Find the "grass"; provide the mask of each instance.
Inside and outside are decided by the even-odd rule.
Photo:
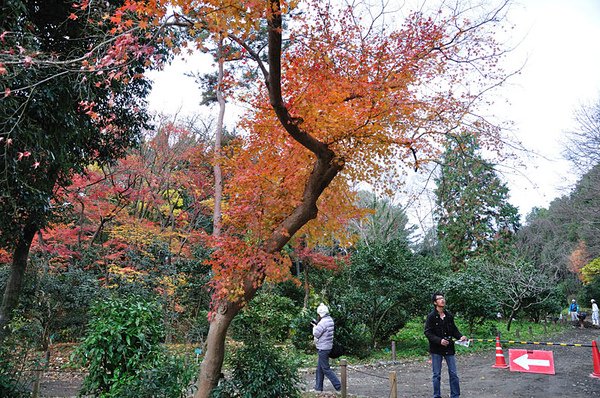
[[[502,320],[498,321],[487,321],[482,324],[476,326],[472,335],[467,334],[468,328],[467,324],[458,319],[456,321],[458,329],[470,338],[479,339],[495,339],[497,330],[500,334],[502,340],[524,340],[549,341],[554,336],[560,333],[570,326],[569,324],[553,323],[547,323],[545,327],[543,323],[535,323],[526,321],[516,320],[512,322],[511,329],[507,331],[507,322]],[[428,355],[428,343],[423,333],[423,323],[420,319],[408,322],[406,326],[396,334],[393,338],[396,342],[396,351],[398,359],[420,358]],[[495,345],[490,342],[473,342],[469,348],[457,346],[457,353],[470,352],[475,352],[495,349]]]

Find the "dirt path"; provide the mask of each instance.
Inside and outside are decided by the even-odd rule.
[[[589,377],[593,371],[592,352],[590,347],[574,347],[516,345],[509,347],[503,346],[505,358],[508,364],[508,348],[553,351],[556,375],[552,375],[512,372],[508,369],[496,369],[491,367],[495,362],[495,352],[457,355],[457,362],[461,385],[461,396],[478,398],[499,397],[505,398],[510,397],[536,398],[549,397],[587,397],[600,396],[600,379]],[[431,381],[431,365],[426,359],[385,366],[372,366],[348,367],[348,393],[360,397],[373,397],[384,398],[390,396],[389,373],[396,370],[398,381],[398,396],[405,398],[412,397],[430,397],[432,392]],[[600,330],[589,328],[582,330],[573,328],[552,340],[556,342],[591,344],[592,340],[600,338]],[[442,376],[442,393],[444,397],[449,396],[448,378],[444,364]],[[314,385],[314,372],[305,375],[307,389]],[[333,391],[331,384],[326,380],[325,391]]]

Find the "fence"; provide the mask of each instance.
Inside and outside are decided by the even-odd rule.
[[[341,398],[347,398],[347,392],[348,368],[358,373],[366,374],[367,375],[384,380],[389,380],[390,390],[389,398],[398,398],[397,375],[396,371],[389,372],[388,378],[383,377],[379,375],[359,370],[357,367],[353,367],[348,365],[346,360],[342,359],[340,362],[341,380],[342,385],[341,392]]]

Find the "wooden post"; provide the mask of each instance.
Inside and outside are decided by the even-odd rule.
[[[40,395],[40,388],[41,380],[44,374],[44,371],[49,367],[50,355],[50,350],[51,349],[47,348],[45,354],[45,360],[44,364],[41,364],[40,368],[34,371],[34,379],[32,389],[32,398],[38,398]]]
[[[531,326],[528,327],[528,328],[530,339],[531,340],[533,340],[533,331]]]
[[[516,329],[515,332],[516,338],[519,339],[520,339],[520,333],[519,329]]]
[[[397,375],[395,371],[393,371],[389,373],[390,388],[390,398],[398,398],[397,391]]]
[[[396,342],[393,340],[392,339],[391,345],[392,361],[396,361]]]
[[[42,369],[37,369],[34,371],[34,375],[35,373],[32,391],[32,398],[39,398],[40,389],[40,385],[42,374]]]
[[[341,359],[340,363],[341,373],[341,396],[342,398],[346,398],[347,396],[347,360],[345,359]]]

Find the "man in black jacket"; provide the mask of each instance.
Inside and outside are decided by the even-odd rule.
[[[432,295],[432,300],[435,308],[428,316],[425,324],[425,328],[424,332],[429,341],[429,349],[431,356],[432,366],[433,398],[441,398],[440,383],[441,377],[442,359],[445,358],[448,369],[451,398],[458,398],[460,395],[460,388],[456,365],[454,339],[465,341],[468,339],[460,333],[454,322],[454,318],[451,313],[445,310],[446,301],[444,297],[441,293],[437,292]]]

